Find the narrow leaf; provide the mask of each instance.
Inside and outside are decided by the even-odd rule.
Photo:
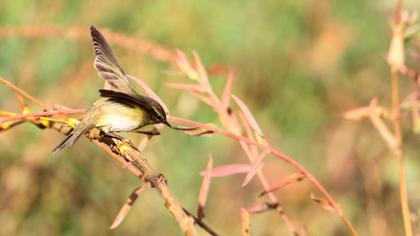
[[[394,135],[393,134],[385,124],[383,121],[375,111],[377,106],[377,101],[376,99],[372,99],[369,106],[370,110],[369,117],[371,121],[374,126],[378,131],[391,150],[396,150],[398,147],[398,143]]]
[[[211,99],[207,96],[200,93],[194,91],[190,91],[190,93],[194,96],[198,98],[203,102],[207,104],[209,107],[213,107],[213,103]]]
[[[220,177],[229,176],[237,174],[241,174],[249,172],[251,169],[250,165],[246,164],[228,164],[230,165],[225,165],[216,167],[212,169],[211,176],[214,177]],[[200,175],[204,175],[205,172],[204,171],[200,173]]]
[[[206,202],[210,186],[211,179],[211,175],[213,163],[213,159],[212,159],[211,155],[210,155],[207,166],[206,171],[205,170],[203,181],[200,190],[199,199],[199,203],[197,211],[197,216],[200,220],[201,219],[204,217],[204,209]]]
[[[241,226],[242,235],[245,236],[250,236],[250,219],[249,214],[247,210],[243,208],[240,208],[240,212]]]
[[[240,144],[245,153],[250,161],[253,162],[254,162],[254,159],[255,161],[257,157],[251,152],[250,147],[248,144],[243,141],[240,141]]]
[[[249,124],[253,129],[259,136],[263,136],[262,132],[260,128],[252,114],[248,108],[243,101],[236,96],[234,95],[232,95],[232,97],[238,105],[240,108]]]
[[[230,69],[227,76],[227,79],[223,94],[222,98],[222,102],[225,108],[228,108],[229,106],[229,100],[231,95],[233,80],[234,80],[236,76],[235,77],[235,72],[231,69]]]
[[[345,112],[343,115],[344,118],[349,120],[358,121],[364,118],[368,118],[369,116],[374,114],[375,115],[382,117],[388,117],[390,116],[389,112],[386,108],[379,106],[378,107],[378,103],[377,98],[373,98],[370,102],[369,106],[366,106],[358,108]]]
[[[176,89],[184,90],[187,91],[211,107],[212,107],[212,102],[210,98],[206,95],[203,94],[204,90],[203,89],[200,85],[184,83],[167,83],[166,85],[169,87]]]
[[[255,133],[250,126],[245,117],[243,113],[239,113],[238,117],[242,127],[245,132],[246,138],[247,136],[250,140],[254,140],[255,138]],[[240,142],[241,146],[248,156],[248,157],[252,164],[257,158],[258,153],[258,149],[256,146],[247,144],[242,141]],[[253,155],[248,155],[248,152]]]
[[[263,161],[265,157],[268,153],[268,151],[264,150],[261,154],[253,164],[250,171],[249,171],[244,180],[241,186],[242,187],[244,187],[248,185],[255,175],[260,169],[263,163]]]
[[[190,63],[187,58],[185,54],[180,50],[176,50],[177,57],[176,62],[177,65],[180,70],[187,75],[190,79],[195,80],[197,80],[198,76],[195,70]]]
[[[311,192],[310,197],[311,199],[316,202],[322,205],[323,208],[329,211],[334,212],[335,212],[335,210],[330,203],[325,200],[321,199],[317,197],[312,193]]]
[[[250,208],[247,208],[247,210],[249,213],[256,214],[264,212],[268,210],[276,209],[279,206],[278,203],[262,203]]]
[[[297,173],[295,173],[288,176],[279,180],[272,185],[267,189],[258,195],[261,196],[262,196],[268,193],[278,190],[287,185],[293,183],[302,181],[305,177],[305,175],[301,172]]]
[[[110,225],[110,229],[114,229],[119,226],[121,222],[122,222],[137,199],[139,194],[143,191],[143,186],[139,186],[141,187],[136,188],[129,197],[115,218],[111,226]]]
[[[374,126],[378,131],[381,136],[390,148],[390,149],[395,150],[397,147],[398,146],[397,141],[393,134],[392,133],[385,124],[382,119],[381,119],[376,115],[371,115],[369,118]]]
[[[204,92],[203,88],[200,85],[187,83],[166,83],[166,87],[167,86],[171,88],[182,90],[191,91],[199,92],[200,93]]]
[[[198,74],[198,80],[202,86],[204,86],[205,90],[209,88],[208,77],[206,70],[198,54],[199,53],[193,52],[193,56],[195,61],[195,67]]]
[[[360,107],[362,108],[358,108],[348,111],[346,111],[343,115],[344,119],[355,121],[360,121],[360,120],[369,116],[369,107]]]

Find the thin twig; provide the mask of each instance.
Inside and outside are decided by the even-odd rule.
[[[40,112],[36,112],[25,114],[16,114],[5,117],[0,118],[0,122],[3,122],[17,120],[24,120],[30,118],[34,118],[45,117],[61,115],[69,115],[82,114],[87,110],[83,109],[68,109],[64,110],[50,111]]]
[[[398,72],[400,68],[404,67],[405,63],[404,40],[404,31],[406,23],[402,16],[404,1],[402,0],[397,0],[394,13],[394,27],[388,57],[388,62],[390,67],[391,87],[392,113],[393,114],[392,119],[394,127],[394,134],[396,142],[396,146],[394,150],[398,159],[399,168],[400,200],[405,232],[405,236],[412,236],[413,232],[410,217],[409,203],[408,202],[406,181],[405,164],[405,158],[402,146],[403,144],[401,132],[401,127],[400,112],[399,105],[400,107]]]
[[[193,218],[195,223],[200,226],[200,227],[211,235],[214,236],[218,236],[218,234],[208,225],[199,218],[190,212],[186,209],[185,208],[183,209],[186,214]]]
[[[22,96],[27,98],[40,107],[44,109],[49,109],[49,106],[46,104],[36,99],[32,96],[27,93],[9,81],[5,79],[1,76],[0,77],[0,82],[4,84],[6,86],[12,89]]]

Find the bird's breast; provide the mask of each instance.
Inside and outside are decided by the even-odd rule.
[[[98,126],[105,126],[109,127],[110,131],[117,132],[125,131],[129,131],[137,129],[143,126],[144,120],[144,111],[137,107],[134,108],[123,105],[116,103],[110,103],[105,106],[102,106],[98,121]]]

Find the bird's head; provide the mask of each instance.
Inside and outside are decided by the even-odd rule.
[[[156,101],[152,99],[150,99],[149,103],[150,107],[149,116],[150,121],[154,124],[162,123],[168,126],[168,127],[172,128],[172,127],[167,120],[166,113],[162,106]]]

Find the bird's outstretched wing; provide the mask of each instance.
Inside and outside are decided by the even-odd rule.
[[[92,25],[90,29],[95,55],[94,66],[100,76],[105,79],[106,83],[105,89],[110,89],[123,92],[132,95],[136,94],[129,84],[127,77],[124,71],[116,59],[110,47],[102,34]]]

